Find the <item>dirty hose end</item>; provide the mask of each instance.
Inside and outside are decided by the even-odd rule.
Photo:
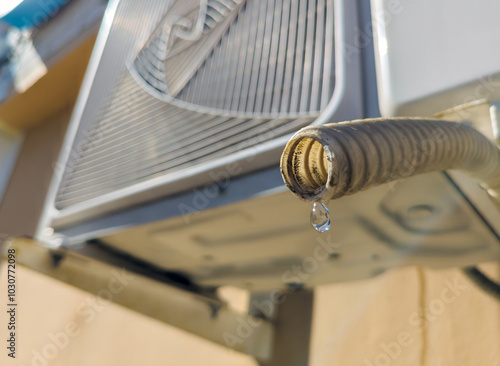
[[[336,185],[333,176],[335,160],[333,152],[327,145],[322,143],[317,129],[308,128],[304,128],[294,135],[288,143],[281,157],[281,172],[285,183],[289,190],[301,199],[319,202],[329,200],[332,195],[332,186]]]

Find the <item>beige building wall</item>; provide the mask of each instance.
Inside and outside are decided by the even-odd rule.
[[[500,307],[498,302],[478,289],[457,270],[431,271],[419,268],[403,268],[392,271],[373,279],[341,284],[322,286],[316,289],[310,360],[312,366],[343,365],[407,365],[434,366],[438,365],[491,366],[500,365]],[[0,355],[1,365],[101,366],[218,365],[249,366],[257,364],[252,359],[112,303],[101,306],[96,305],[94,296],[22,267],[18,271],[18,359],[8,359],[4,346]],[[7,316],[5,311],[0,311],[0,335],[3,342],[6,335]],[[500,280],[500,270],[497,264],[482,265],[494,277]],[[0,293],[6,294],[6,267],[3,266],[0,278]],[[82,306],[95,310],[89,322],[88,313],[81,313]],[[76,328],[67,330],[70,324],[77,324]]]

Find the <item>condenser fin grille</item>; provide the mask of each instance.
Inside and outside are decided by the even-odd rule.
[[[184,35],[173,40],[165,30],[174,29],[172,24],[165,26],[170,11],[187,8],[182,24],[195,25],[200,13],[200,1],[193,0],[183,3],[179,0],[169,7],[142,47],[133,56],[132,62],[117,75],[99,109],[85,114],[74,142],[56,198],[56,209],[63,209],[146,181],[229,156],[237,152],[289,134],[313,122],[331,99],[334,87],[333,2],[324,0],[208,0],[202,31],[193,40]],[[120,28],[111,27],[109,39],[117,38]],[[126,63],[128,56],[124,55],[122,63]]]

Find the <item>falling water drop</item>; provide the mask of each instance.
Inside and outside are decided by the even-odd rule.
[[[330,220],[329,211],[327,207],[323,203],[319,203],[315,202],[312,209],[310,216],[310,221],[312,226],[319,232],[325,232],[329,230],[331,224]]]

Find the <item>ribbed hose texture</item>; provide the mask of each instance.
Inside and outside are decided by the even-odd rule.
[[[374,186],[423,173],[451,169],[463,170],[479,180],[487,188],[497,188],[500,184],[500,150],[482,134],[467,124],[437,120],[410,118],[397,118],[389,119],[379,118],[305,127],[296,133],[287,144],[281,157],[281,171],[287,187],[301,199],[313,201],[325,201],[356,193]]]

